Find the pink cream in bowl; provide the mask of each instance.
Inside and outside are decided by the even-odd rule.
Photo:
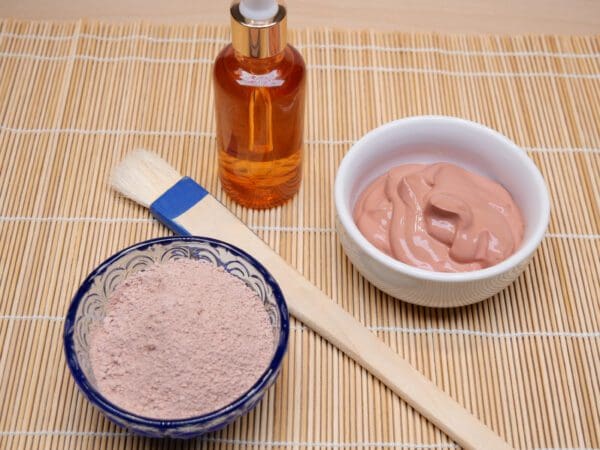
[[[521,213],[508,191],[498,183],[449,163],[429,164],[406,164],[395,167],[378,178],[363,191],[356,204],[353,215],[358,228],[368,241],[380,250],[398,260],[419,268],[439,272],[463,272],[476,270],[492,266],[504,260],[516,251],[523,239],[524,223]]]

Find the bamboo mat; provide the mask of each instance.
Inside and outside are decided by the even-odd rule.
[[[117,250],[143,239],[170,234],[141,208],[109,191],[107,184],[108,171],[130,150],[139,146],[157,151],[183,172],[197,178],[289,262],[448,393],[517,448],[600,448],[600,37],[511,37],[302,30],[291,32],[291,41],[303,52],[309,69],[304,181],[298,197],[282,208],[259,212],[239,208],[223,196],[216,174],[211,62],[228,39],[228,28],[208,26],[153,26],[141,23],[116,25],[82,22],[64,24],[0,21],[0,449],[293,449],[336,448],[451,449],[457,446],[380,383],[297,321],[293,323],[289,351],[280,378],[257,409],[228,428],[201,439],[186,442],[137,438],[112,425],[79,394],[67,370],[62,351],[63,316],[79,283],[94,266]],[[336,168],[351,144],[367,131],[387,121],[416,114],[446,114],[479,121],[509,136],[529,153],[548,182],[553,208],[548,234],[527,270],[515,283],[489,301],[456,310],[429,310],[388,298],[364,280],[345,258],[334,231],[332,189]]]

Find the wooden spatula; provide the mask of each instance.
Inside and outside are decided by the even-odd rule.
[[[189,177],[183,177],[166,162],[153,153],[142,150],[131,152],[113,171],[111,182],[113,188],[135,201],[149,208],[153,215],[170,229],[179,234],[208,236],[229,242],[241,248],[252,255],[268,269],[278,282],[283,292],[291,314],[315,331],[374,375],[388,387],[465,449],[511,449],[507,443],[402,358],[353,317],[302,276],[201,186]]]

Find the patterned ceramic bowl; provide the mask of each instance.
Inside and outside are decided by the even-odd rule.
[[[165,237],[142,242],[118,252],[99,266],[86,278],[73,299],[67,314],[64,331],[64,347],[67,363],[77,384],[89,401],[101,410],[111,421],[136,433],[153,437],[191,438],[223,427],[253,408],[277,377],[287,346],[289,330],[289,320],[287,308],[281,291],[277,283],[262,265],[247,253],[225,242],[203,237]],[[188,258],[210,262],[242,280],[258,295],[269,315],[275,338],[275,349],[270,365],[251,388],[242,396],[230,404],[209,414],[177,420],[159,420],[133,414],[115,405],[101,395],[97,390],[88,355],[89,344],[88,339],[90,328],[104,319],[107,298],[126,277],[155,263],[179,258]]]

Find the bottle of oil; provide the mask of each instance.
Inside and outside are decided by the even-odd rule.
[[[273,0],[243,0],[231,6],[232,43],[224,48],[215,60],[214,77],[219,175],[222,185],[229,196],[238,203],[251,208],[270,208],[281,204],[294,196],[299,188],[301,177],[304,116],[305,64],[299,52],[287,43],[286,8]]]

